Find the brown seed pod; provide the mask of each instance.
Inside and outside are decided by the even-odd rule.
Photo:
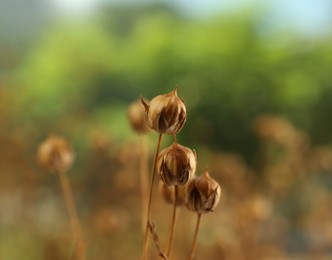
[[[152,99],[148,105],[142,98],[141,101],[145,108],[147,116],[147,125],[152,129],[161,134],[165,134],[174,135],[178,133],[182,128],[186,120],[186,108],[184,104],[184,101],[177,96],[177,87],[171,93],[160,95]]]
[[[166,185],[163,181],[160,181],[159,184],[159,191],[161,195],[164,199],[166,203],[174,205],[175,199],[175,193],[174,186],[170,186]],[[177,206],[182,206],[184,203],[185,205],[185,193],[186,189],[184,188],[187,186],[183,185],[181,185],[177,187],[179,188],[178,189]]]
[[[198,213],[207,213],[213,211],[216,207],[220,199],[220,195],[221,191],[220,186],[214,179],[210,177],[208,171],[205,171],[203,175],[192,178],[186,186],[187,187],[186,194],[186,205],[188,209],[194,211]]]
[[[136,100],[129,106],[128,111],[128,118],[132,128],[135,131],[139,134],[143,134],[149,131],[149,127],[147,126],[145,109],[140,100]]]
[[[161,179],[165,184],[170,186],[175,185],[182,185],[186,184],[189,179],[194,175],[196,168],[196,153],[192,150],[176,143],[173,143],[172,145],[165,149],[161,151],[157,161],[157,171]]]
[[[41,143],[38,149],[37,158],[38,162],[40,166],[49,171],[66,172],[71,167],[74,160],[74,153],[69,143],[64,139],[55,135],[50,135],[45,141]]]

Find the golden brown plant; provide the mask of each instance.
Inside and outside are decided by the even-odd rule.
[[[191,179],[187,186],[187,192],[186,205],[188,209],[198,213],[207,213],[213,211],[217,205],[220,199],[220,195],[221,191],[219,184],[209,175],[208,171],[205,171],[203,175],[194,177],[196,178]]]
[[[157,171],[161,179],[165,184],[170,186],[177,185],[182,185],[186,184],[189,179],[194,175],[196,168],[196,153],[192,150],[175,142],[170,146],[161,151],[157,163]]]
[[[151,178],[150,183],[149,194],[147,210],[146,219],[146,225],[144,235],[143,254],[143,260],[146,260],[148,255],[148,240],[149,230],[149,226],[151,222],[150,220],[151,216],[151,206],[152,202],[153,186],[154,182],[156,165],[158,156],[159,154],[160,146],[163,134],[159,134],[156,151],[155,154],[153,162]]]
[[[163,134],[175,135],[181,130],[186,120],[186,108],[184,104],[184,101],[177,96],[177,87],[171,93],[160,95],[151,100],[149,104],[141,98],[141,101],[145,108],[147,116],[147,125],[158,133]]]
[[[75,156],[70,144],[64,139],[55,135],[50,135],[45,141],[41,143],[39,147],[37,156],[39,164],[45,169],[50,171],[54,171],[58,175],[60,182],[67,210],[72,231],[73,240],[75,245],[72,256],[72,260],[81,260],[85,259],[85,247],[86,249],[85,241],[83,237],[81,225],[77,214],[76,209],[74,202],[72,190],[66,173],[72,165]]]
[[[128,111],[128,118],[132,128],[136,133],[141,134],[147,133],[149,131],[149,127],[147,125],[146,120],[146,116],[144,108],[142,105],[141,100],[136,100],[129,106]]]
[[[160,146],[163,134],[175,135],[181,130],[186,120],[186,108],[183,101],[177,95],[177,87],[171,93],[163,95],[160,95],[152,99],[148,105],[142,98],[141,100],[146,112],[147,124],[150,128],[156,131],[159,135],[156,152],[155,153],[152,170],[150,185],[148,204],[147,211],[146,224],[143,248],[143,260],[147,259],[148,251],[148,242],[149,226],[151,222],[151,207],[154,181],[157,161],[159,154]]]
[[[197,213],[197,219],[192,246],[191,248],[190,259],[194,258],[195,251],[197,238],[201,219],[202,214],[212,212],[216,207],[220,199],[220,193],[221,191],[220,186],[214,179],[210,177],[208,171],[205,171],[203,175],[192,178],[187,185],[186,201],[186,205],[188,209],[193,211]]]
[[[175,196],[174,187],[172,186],[167,185],[162,181],[160,179],[159,184],[159,192],[163,198],[166,203],[174,205],[175,201]],[[181,206],[185,204],[185,197],[186,185],[182,185],[178,186],[178,190],[177,203],[176,201],[177,206]]]
[[[185,204],[185,197],[186,185],[179,185],[171,186],[167,185],[161,180],[160,179],[159,186],[159,191],[165,202],[173,205],[172,222],[171,220],[170,232],[167,249],[166,255],[170,258],[171,254],[174,232],[177,219],[177,210],[176,208],[181,206]]]
[[[39,145],[37,156],[38,162],[44,169],[48,171],[61,172],[67,172],[72,165],[75,157],[73,150],[69,143],[64,139],[55,135],[50,134],[46,140]]]
[[[139,160],[140,183],[141,187],[142,214],[142,229],[144,234],[144,226],[146,222],[146,218],[145,214],[147,207],[148,196],[147,192],[148,186],[148,162],[149,160],[148,155],[147,138],[142,134],[146,134],[150,130],[147,124],[146,119],[147,119],[145,111],[144,106],[142,106],[141,100],[138,99],[131,104],[128,109],[128,118],[132,128],[136,133],[141,135],[140,138],[140,143],[138,148]]]
[[[157,171],[161,179],[166,185],[170,186],[174,186],[173,192],[174,194],[174,201],[171,225],[169,238],[167,250],[167,257],[170,257],[171,252],[175,226],[176,222],[176,211],[178,204],[178,185],[181,187],[187,183],[189,179],[194,175],[196,168],[196,156],[195,152],[188,148],[178,144],[176,141],[171,146],[161,151],[158,159],[157,166]]]
[[[147,260],[148,244],[148,230],[152,233],[159,256],[169,259],[171,255],[173,238],[176,221],[176,208],[185,201],[186,207],[197,212],[198,218],[191,253],[191,259],[193,259],[201,216],[202,213],[206,213],[214,210],[220,199],[220,187],[218,183],[210,177],[207,171],[201,176],[194,178],[197,163],[195,151],[188,148],[177,143],[176,139],[176,135],[182,128],[186,120],[186,110],[183,100],[179,99],[177,95],[177,87],[171,93],[157,96],[148,103],[141,99],[146,111],[147,126],[159,133],[159,138],[153,164],[150,187],[150,194],[148,204],[146,229],[145,233],[143,251],[143,260]],[[159,239],[154,228],[151,228],[152,223],[151,218],[151,204],[155,171],[157,171],[163,184],[160,185],[160,191],[165,200],[173,203],[173,210],[166,256],[161,250],[159,243]],[[172,145],[164,149],[159,154],[161,140],[164,133],[173,135],[174,141]],[[189,187],[184,188],[185,184]]]

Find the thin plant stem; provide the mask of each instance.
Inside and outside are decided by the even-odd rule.
[[[156,250],[157,248],[158,255],[162,258],[166,260],[168,260],[168,258],[163,252],[161,248],[159,238],[157,233],[156,230],[155,226],[153,222],[149,223],[149,228],[153,238],[153,240],[155,244]]]
[[[151,176],[150,187],[148,204],[146,218],[146,225],[144,238],[143,251],[143,260],[146,260],[148,255],[148,244],[149,230],[149,226],[151,215],[151,206],[152,202],[153,186],[155,177],[156,165],[157,160],[159,155],[160,146],[162,138],[162,134],[159,134],[157,147],[154,158]]]
[[[74,202],[73,195],[70,183],[66,174],[67,173],[61,172],[56,172],[59,177],[60,182],[64,199],[66,206],[69,218],[69,220],[72,232],[73,239],[75,243],[74,255],[78,256],[72,259],[85,259],[85,243],[83,237],[81,225],[77,214],[76,209]],[[79,253],[77,252],[80,251]]]
[[[141,195],[142,205],[142,231],[144,235],[144,229],[146,221],[146,217],[145,212],[147,211],[148,189],[148,178],[147,174],[148,170],[148,154],[147,139],[145,135],[142,135],[140,140],[139,149],[138,149],[140,160],[139,164],[140,172]]]
[[[170,258],[171,254],[173,240],[175,227],[176,221],[176,211],[177,207],[178,193],[178,187],[176,184],[174,187],[174,192],[175,196],[173,209],[172,220],[170,230],[170,234],[168,242],[167,255],[168,258]]]
[[[85,254],[86,248],[85,241],[81,240],[78,240],[73,251],[72,255],[71,260],[84,260],[85,258]]]
[[[195,229],[194,238],[192,244],[190,255],[190,258],[188,259],[193,260],[194,258],[196,246],[196,243],[199,229],[201,217],[202,214],[200,213],[198,213],[197,216],[196,228]]]

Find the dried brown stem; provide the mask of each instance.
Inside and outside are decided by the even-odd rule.
[[[153,238],[153,240],[155,244],[156,248],[158,252],[158,255],[162,258],[166,260],[168,260],[168,256],[165,255],[162,251],[160,244],[159,238],[156,231],[154,223],[150,222],[149,223],[149,228]]]
[[[190,258],[188,259],[193,260],[194,258],[196,246],[196,243],[199,229],[201,217],[202,214],[200,213],[198,213],[197,216],[196,228],[195,229],[194,237],[192,245],[190,254]]]
[[[162,138],[162,134],[159,134],[158,142],[157,147],[155,154],[154,159],[151,176],[150,187],[149,197],[148,204],[146,222],[146,226],[144,238],[143,251],[143,260],[146,260],[148,255],[148,242],[149,230],[149,226],[151,215],[151,207],[152,201],[153,187],[155,176],[156,167],[156,163],[158,158],[160,147],[161,142]]]
[[[144,235],[144,229],[146,221],[146,217],[145,212],[147,211],[148,191],[148,175],[147,177],[148,169],[148,153],[147,140],[145,135],[141,135],[141,138],[138,151],[140,159],[140,166],[139,164],[140,171],[140,178],[141,190],[142,210],[142,231]]]
[[[71,260],[83,260],[85,259],[85,255],[86,247],[85,241],[81,240],[78,240],[73,251],[72,257]]]
[[[175,227],[176,221],[176,211],[177,207],[178,193],[178,186],[176,185],[175,184],[174,189],[175,197],[174,202],[172,218],[172,220],[170,228],[170,234],[168,242],[167,253],[167,257],[170,258],[171,254],[173,240]]]
[[[72,190],[67,176],[66,173],[62,172],[56,172],[59,177],[60,182],[64,199],[66,206],[69,218],[69,220],[72,232],[73,239],[75,243],[75,248],[73,254],[72,259],[78,260],[78,259],[82,260],[85,259],[85,242],[83,238],[83,235],[81,225],[79,219],[77,215],[76,208],[74,202]]]

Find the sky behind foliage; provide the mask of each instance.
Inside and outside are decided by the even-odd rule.
[[[170,4],[180,9],[185,15],[197,17],[206,17],[221,12],[229,12],[243,8],[258,9],[266,9],[266,18],[271,24],[272,28],[279,30],[285,30],[288,28],[294,28],[308,35],[320,35],[328,32],[331,27],[332,19],[330,14],[332,10],[332,3],[328,0],[320,0],[316,1],[308,0],[296,0],[292,1],[284,0],[269,0],[265,1],[257,0],[228,0],[224,1],[214,0],[197,1],[183,0],[177,1],[173,0],[167,1],[136,1],[128,0],[124,1],[114,0],[74,0],[70,1],[62,0],[52,0],[53,3],[60,8],[63,12],[80,14],[92,12],[95,7],[102,3],[117,4],[135,4],[158,3]]]

